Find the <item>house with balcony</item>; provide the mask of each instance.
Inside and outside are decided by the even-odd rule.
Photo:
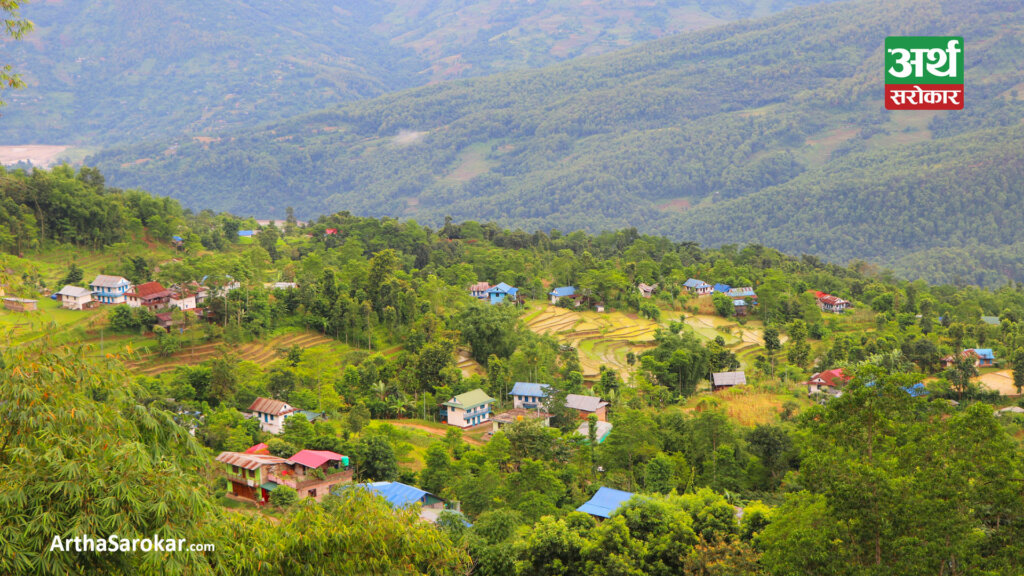
[[[266,454],[253,453],[221,452],[215,459],[223,464],[222,472],[226,478],[228,491],[239,499],[248,500],[257,504],[263,504],[268,501],[270,492],[276,485],[269,481],[268,474],[275,466],[286,463],[285,459]]]
[[[550,385],[544,384],[521,382],[516,382],[509,394],[513,400],[513,408],[519,408],[532,409],[544,407],[550,390]]]
[[[158,282],[155,281],[142,284],[125,293],[126,303],[132,308],[145,307],[151,309],[159,309],[168,307],[171,298],[172,292],[164,287]]]
[[[282,401],[262,397],[258,397],[249,407],[252,417],[258,419],[262,430],[272,434],[280,434],[283,430],[285,420],[300,411],[297,409]]]
[[[94,280],[89,285],[89,289],[92,293],[94,300],[103,304],[120,304],[128,302],[126,294],[133,288],[131,282],[125,278],[119,276],[105,275],[96,275]]]
[[[443,404],[443,415],[449,425],[465,428],[485,423],[491,419],[491,407],[495,400],[480,388],[455,396]]]
[[[317,450],[301,450],[278,465],[268,473],[268,479],[275,484],[270,491],[278,485],[288,486],[296,490],[300,498],[312,498],[319,500],[336,489],[342,484],[351,482],[353,474],[348,457],[331,451]]]

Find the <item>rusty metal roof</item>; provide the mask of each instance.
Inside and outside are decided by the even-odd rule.
[[[258,412],[267,414],[278,415],[290,413],[298,410],[282,401],[262,397],[258,397],[249,408],[250,411]]]
[[[262,466],[285,463],[285,459],[269,455],[257,454],[249,454],[234,452],[222,452],[217,456],[216,460],[227,464],[250,470],[254,470]]]

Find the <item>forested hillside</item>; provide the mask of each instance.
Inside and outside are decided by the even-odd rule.
[[[1012,177],[1020,143],[1021,97],[1022,4],[1010,0],[861,1],[797,9],[782,15],[664,39],[611,55],[576,60],[549,69],[436,85],[235,133],[219,142],[158,141],[92,156],[114,182],[180,198],[189,206],[209,206],[265,216],[282,214],[289,204],[303,217],[340,209],[440,223],[444,217],[488,219],[528,229],[599,230],[632,225],[647,231],[714,244],[751,240],[840,260],[860,258],[895,266],[908,275],[939,281],[960,281],[958,270],[987,283],[1020,277],[1016,268],[965,254],[999,249],[993,240],[1018,242],[1017,233],[989,228],[1021,211],[1020,183]],[[967,109],[951,113],[888,113],[882,110],[881,52],[885,35],[944,34],[952,31],[971,39],[966,51]],[[884,180],[899,186],[879,195],[866,166],[876,166]],[[949,165],[934,172],[940,148],[962,168],[953,179]],[[861,208],[866,195],[895,215],[886,219]],[[952,195],[970,209],[956,210],[945,203]],[[922,252],[918,252],[941,246],[955,253]]]
[[[626,229],[598,234],[527,233],[476,221],[450,222],[435,230],[413,222],[330,214],[301,226],[292,218],[265,226],[225,213],[183,211],[176,201],[110,189],[95,170],[0,173],[6,225],[36,240],[0,252],[0,288],[36,302],[35,310],[0,310],[0,573],[20,574],[463,574],[532,576],[559,573],[586,576],[704,574],[711,576],[1021,574],[1024,530],[1024,288],[987,289],[902,281],[868,265],[840,266],[755,245],[708,249]],[[113,304],[73,311],[39,292],[88,282],[98,272],[183,290],[206,287],[207,297],[194,306]],[[112,533],[126,539],[157,535],[215,547],[177,552],[51,551],[54,536],[103,538]],[[345,469],[317,469],[290,483],[294,470],[247,475],[232,463],[244,452],[299,462],[300,450],[338,457]],[[463,428],[438,409],[464,393],[487,397],[487,414],[507,416],[499,430],[489,421]],[[371,481],[448,503],[431,517],[415,498],[403,507],[363,489]],[[521,382],[545,383],[545,418],[515,406],[508,391]],[[479,282],[516,284],[520,298],[492,305],[466,289]],[[253,416],[256,399],[298,409],[275,431]],[[742,310],[728,293],[696,294],[691,278],[745,288]],[[708,384],[712,373],[743,370],[744,383],[717,391]],[[604,412],[585,414],[567,404],[569,393],[605,403]],[[604,511],[582,505],[610,488],[622,497]],[[69,244],[100,215],[109,234]],[[836,314],[822,308],[819,290],[853,306]],[[575,293],[551,304],[550,289],[570,285]],[[825,371],[836,376],[828,390],[812,388]],[[270,494],[258,505],[245,480]],[[589,377],[586,366],[596,358],[601,366]]]
[[[21,43],[4,44],[3,63],[24,74],[28,89],[12,95],[0,126],[0,145],[47,144],[91,147],[156,138],[186,136],[211,137],[226,127],[249,126],[429,82],[541,66],[584,54],[605,52],[672,33],[780,10],[814,0],[786,0],[767,3],[750,0],[671,0],[640,5],[614,2],[502,2],[495,0],[455,0],[443,3],[414,0],[301,0],[285,3],[272,0],[206,1],[201,6],[181,0],[104,0],[87,2],[30,2],[22,13],[36,23],[36,30]]]

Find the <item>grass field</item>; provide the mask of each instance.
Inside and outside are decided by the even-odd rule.
[[[685,412],[701,411],[708,404],[722,408],[729,418],[743,426],[752,426],[777,422],[786,402],[796,402],[798,406],[797,412],[813,405],[802,387],[792,387],[789,392],[755,386],[745,386],[714,392],[704,392],[691,397],[682,408]]]

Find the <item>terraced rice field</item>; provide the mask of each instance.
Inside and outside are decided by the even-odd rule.
[[[456,350],[456,360],[458,368],[461,370],[463,377],[469,377],[473,375],[478,375],[485,376],[486,372],[485,368],[470,356],[469,350],[464,348],[460,348]]]
[[[335,343],[335,341],[321,334],[309,331],[299,331],[280,336],[264,342],[258,341],[245,344],[232,349],[240,360],[246,360],[262,365],[267,364],[280,356],[280,351],[295,346],[305,349],[320,345]],[[155,354],[147,354],[136,360],[127,363],[128,367],[138,374],[155,375],[172,370],[180,365],[194,365],[217,357],[221,342],[213,342],[186,348],[168,357],[161,357]]]
[[[588,311],[579,312],[548,305],[536,310],[524,319],[533,332],[555,336],[561,343],[575,347],[579,352],[584,378],[590,380],[597,379],[601,365],[617,370],[625,377],[628,367],[625,356],[631,351],[637,354],[654,345],[653,336],[659,325],[650,320],[619,312],[599,313]]]

